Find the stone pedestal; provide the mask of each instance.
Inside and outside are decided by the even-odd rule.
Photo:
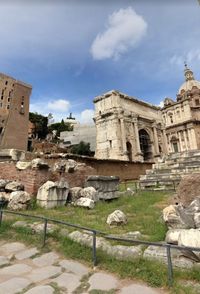
[[[118,193],[119,181],[119,177],[115,176],[89,176],[86,181],[85,186],[88,187],[94,187],[96,190],[98,194],[99,199],[102,199],[107,200],[117,198],[119,197],[117,191]]]

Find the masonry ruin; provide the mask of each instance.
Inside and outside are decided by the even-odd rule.
[[[200,149],[200,82],[195,79],[192,71],[185,64],[185,81],[178,90],[176,102],[169,98],[165,99],[163,108],[152,105],[114,90],[97,97],[94,99],[95,109],[95,115],[94,119],[97,133],[96,138],[96,150],[95,157],[99,159],[115,159],[127,161],[156,161],[158,158],[171,153]]]

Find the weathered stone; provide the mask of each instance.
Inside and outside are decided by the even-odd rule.
[[[11,156],[12,160],[16,161],[20,161],[25,159],[25,151],[20,150],[16,149],[8,149],[9,155]]]
[[[75,274],[81,278],[89,273],[90,269],[84,265],[76,261],[68,260],[63,260],[59,262],[59,265],[67,271]]]
[[[194,219],[195,227],[199,229],[200,229],[200,212],[194,214]]]
[[[83,189],[81,189],[80,193],[81,197],[86,198],[88,198],[94,201],[95,202],[96,202],[100,199],[98,199],[98,194],[96,190],[94,189],[96,188],[91,187],[87,187]]]
[[[69,191],[68,184],[64,179],[59,180],[61,181],[55,183],[51,181],[48,181],[41,186],[38,191],[37,196],[37,201],[38,205],[39,205],[46,208],[52,208],[58,206],[62,206],[66,203]]]
[[[187,213],[181,205],[171,205],[163,209],[163,218],[169,228],[178,229],[185,229],[194,228],[195,226],[194,222],[193,217],[192,215]]]
[[[18,161],[16,164],[16,168],[19,170],[24,170],[30,167],[31,167],[31,162],[23,161]]]
[[[12,210],[23,210],[27,209],[28,205],[30,202],[31,198],[30,194],[24,191],[15,191],[10,194],[10,200],[8,204],[8,208]]]
[[[152,246],[152,245],[147,247],[144,252],[143,257],[150,260],[157,260],[166,264],[167,264],[167,253],[166,248],[162,247]],[[172,262],[174,266],[182,268],[190,268],[193,266],[194,262],[188,259],[181,256],[181,251],[176,249],[171,249],[171,252]]]
[[[55,162],[53,169],[55,171],[61,172],[65,172],[66,170],[66,168],[67,160],[63,160]]]
[[[98,194],[99,199],[102,199],[107,200],[117,198],[119,197],[118,193],[119,187],[119,177],[113,176],[89,176],[86,181],[85,187],[94,187]]]
[[[1,191],[5,189],[5,186],[11,181],[8,180],[0,179],[0,189]]]
[[[44,267],[32,270],[32,272],[31,273],[27,275],[27,278],[31,280],[31,281],[35,283],[40,281],[45,280],[54,276],[61,273],[61,267],[53,266],[48,266]]]
[[[30,282],[28,279],[16,277],[8,280],[2,283],[0,283],[0,294],[6,294],[4,293],[11,294],[15,294],[20,292],[31,284],[31,280]]]
[[[34,233],[43,233],[44,229],[44,223],[36,222],[32,223],[31,225],[31,223],[27,225],[32,229],[33,234]],[[47,226],[47,231],[48,233],[52,233],[56,230],[57,230],[58,227],[54,224],[48,223]]]
[[[83,207],[91,209],[93,209],[95,205],[95,202],[92,200],[88,198],[81,197],[80,199],[79,197],[79,199],[75,201],[74,205],[77,206]]]
[[[192,173],[192,174],[184,176],[181,180],[177,190],[177,197],[180,203],[181,203],[185,206],[188,206],[195,198],[199,196],[200,186],[200,174],[198,173]]]
[[[71,232],[68,236],[71,240],[75,241],[81,244],[88,245],[86,246],[92,247],[92,239],[93,241],[92,235],[86,234],[87,233],[82,233],[78,231],[75,231]]]
[[[0,248],[0,253],[2,253],[7,256],[11,254],[13,254],[17,252],[25,249],[26,248],[24,244],[17,242],[10,242],[12,243],[7,243],[3,244]]]
[[[138,231],[134,231],[132,232],[128,232],[120,236],[123,238],[126,238],[134,240],[140,239],[142,236],[142,234]]]
[[[8,258],[4,256],[0,256],[0,267],[5,265],[9,264],[9,259]]]
[[[100,273],[94,273],[89,279],[88,281],[90,285],[89,291],[94,290],[108,291],[113,290],[118,288],[118,281],[114,276],[110,274]]]
[[[78,287],[79,287],[81,283],[80,282],[80,277],[74,274],[70,273],[63,273],[63,274],[56,278],[51,281],[55,283],[61,288],[63,288],[64,287],[67,291],[67,293],[74,293],[74,290]]]
[[[69,193],[69,199],[73,202],[74,202],[81,197],[81,192],[82,188],[80,187],[72,187],[74,188],[70,188]]]
[[[59,235],[63,237],[67,237],[69,234],[69,230],[64,228],[63,228],[59,231]]]
[[[110,255],[116,258],[116,259],[123,260],[128,260],[132,259],[137,258],[142,255],[142,246],[127,246],[118,245],[114,246],[111,246],[107,248],[106,252]]]
[[[189,230],[184,230],[179,234],[178,245],[181,246],[196,247],[200,248],[200,230],[195,229],[191,229]],[[200,252],[196,252],[194,253],[200,257]]]
[[[108,216],[107,219],[106,223],[110,225],[123,225],[127,223],[127,219],[124,213],[120,210],[116,210]]]
[[[15,258],[18,260],[21,260],[29,258],[35,255],[39,252],[37,249],[38,248],[29,248],[31,249],[27,249],[22,251],[15,254]]]
[[[170,244],[174,244],[176,245],[178,244],[178,240],[180,232],[184,230],[185,229],[172,229],[168,230],[166,234],[165,241]]]
[[[5,186],[5,190],[9,192],[19,191],[23,191],[24,189],[24,187],[20,182],[16,181],[11,181],[13,182],[10,182]]]
[[[46,294],[53,294],[54,292],[54,288],[48,285],[43,285],[45,286],[37,286],[31,289],[24,293],[27,294],[39,294],[37,293]]]
[[[193,214],[199,212],[200,212],[200,197],[196,197],[190,204],[186,209],[187,212]]]
[[[26,228],[28,225],[26,221],[17,221],[11,225],[13,226],[11,227],[15,228],[22,227]]]
[[[66,164],[65,171],[69,173],[73,173],[75,170],[77,163],[75,160],[69,159],[66,161]]]
[[[32,269],[31,267],[25,264],[13,264],[15,265],[10,265],[1,269],[0,270],[0,275],[14,275],[16,276],[23,275],[31,271]]]
[[[59,259],[59,257],[56,253],[52,252],[48,252],[50,253],[47,253],[33,259],[32,261],[35,266],[42,267],[52,265]]]
[[[10,197],[10,193],[2,192],[0,192],[0,200],[6,200],[4,201],[8,202]]]
[[[44,162],[42,159],[38,158],[34,159],[31,161],[31,167],[34,169],[49,169],[49,167],[48,163]]]

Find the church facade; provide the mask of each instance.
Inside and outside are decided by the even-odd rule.
[[[163,108],[152,105],[114,90],[97,97],[94,99],[95,109],[95,115],[94,119],[96,126],[96,148],[95,157],[99,159],[112,159],[128,161],[155,161],[162,156],[170,153],[177,152],[200,149],[200,82],[195,79],[192,71],[185,64],[185,81],[178,91],[176,102],[169,98],[165,99]]]

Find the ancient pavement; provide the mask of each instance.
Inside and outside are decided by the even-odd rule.
[[[135,282],[121,280],[114,276],[105,272],[94,270],[78,262],[61,258],[56,252],[41,253],[37,248],[27,248],[24,244],[17,242],[7,243],[1,240],[0,245],[0,294],[12,294],[16,293],[39,294],[53,294],[73,293],[77,294],[84,293],[107,293],[136,294],[140,293],[145,294],[154,294],[165,293],[160,290],[154,289]],[[95,289],[101,290],[101,292],[91,291]]]

